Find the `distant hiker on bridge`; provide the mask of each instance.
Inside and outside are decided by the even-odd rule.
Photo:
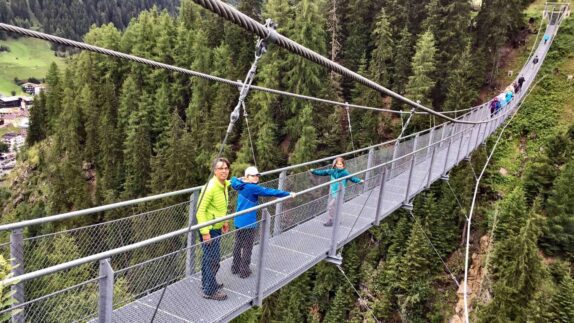
[[[525,81],[525,78],[521,75],[518,79],[519,91],[521,90],[522,86]]]
[[[239,278],[247,278],[253,273],[249,267],[251,260],[251,256],[254,240],[257,233],[257,211],[253,211],[234,218],[234,223],[237,230],[233,252],[232,274],[239,274]],[[232,188],[238,192],[236,212],[248,209],[258,205],[258,198],[262,196],[285,197],[290,195],[294,198],[296,194],[280,190],[265,187],[258,185],[261,175],[256,167],[250,166],[244,171],[244,177],[240,178],[232,177],[231,182]]]
[[[547,44],[547,42],[550,38],[550,35],[546,34],[545,34],[543,38],[544,42],[544,44]]]
[[[331,181],[350,175],[350,173],[345,168],[345,161],[343,157],[337,157],[333,163],[332,168],[323,170],[316,170],[312,169],[311,173],[318,176],[330,176]],[[328,213],[329,219],[324,224],[324,226],[332,226],[336,208],[336,200],[337,194],[339,190],[339,182],[330,184],[330,193],[328,205]],[[346,186],[346,182],[351,181],[355,183],[363,183],[364,181],[357,177],[352,177],[342,182]]]
[[[533,60],[533,64],[536,65],[537,64],[539,60],[538,55],[535,55],[534,59]]]
[[[490,104],[490,115],[491,117],[495,115],[498,111],[500,108],[500,103],[498,97],[494,97]]]
[[[219,222],[217,223],[200,229],[203,255],[202,260],[202,281],[203,297],[208,299],[219,300],[225,300],[228,296],[221,291],[223,284],[217,284],[216,275],[220,266],[220,236],[229,231],[229,222]],[[227,216],[228,198],[229,194],[228,191],[230,184],[227,180],[229,174],[230,162],[225,158],[217,158],[213,164],[213,168],[214,176],[201,191],[199,202],[197,209],[197,220],[198,224],[203,223]]]

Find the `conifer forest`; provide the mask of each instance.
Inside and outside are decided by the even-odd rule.
[[[254,91],[246,99],[250,129],[241,118],[224,147],[219,147],[240,92],[231,86],[55,44],[52,48],[66,58],[64,67],[53,64],[44,79],[47,90],[35,95],[25,145],[19,150],[15,170],[0,182],[0,224],[11,223],[203,185],[211,171],[211,163],[220,148],[231,163],[231,175],[240,176],[256,155],[258,169],[264,171],[330,156],[394,139],[400,134],[404,119],[397,114],[341,107]],[[539,73],[541,79],[503,135],[479,186],[470,238],[470,322],[574,322],[574,81],[567,80],[574,72],[574,18],[565,18]],[[508,70],[518,71],[527,58],[542,23],[543,0],[391,0],[236,0],[227,2],[261,23],[270,17],[281,34],[387,88],[436,111],[452,111],[485,103],[509,84]],[[238,316],[236,322],[464,322],[461,306],[462,291],[451,278],[463,279],[466,226],[476,179],[494,145],[495,135],[450,173],[448,181],[438,181],[414,199],[413,217],[402,208],[343,248],[343,276],[335,265],[323,261],[264,300],[262,304]],[[253,60],[257,37],[188,0],[170,1],[160,0],[0,0],[0,21],[232,80],[243,80]],[[393,110],[411,110],[407,105],[271,44],[260,60],[253,84],[310,96]],[[36,251],[52,260],[72,254],[82,256],[84,251],[73,239],[58,239]],[[53,223],[60,230],[120,218],[128,214],[105,212]],[[444,121],[427,115],[415,115],[405,131],[411,134]],[[29,229],[27,236],[43,235],[56,227]],[[122,281],[115,287],[119,296],[131,291]],[[80,268],[74,274],[55,278],[74,277],[80,281],[86,274]],[[58,322],[62,318],[47,312],[45,322]],[[163,203],[184,203],[188,197],[180,196]],[[87,302],[93,294],[69,294]],[[0,31],[0,39],[23,37]],[[10,270],[4,259],[0,259],[0,272]]]

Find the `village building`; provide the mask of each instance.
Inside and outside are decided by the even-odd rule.
[[[41,92],[45,90],[45,85],[43,84],[37,84],[28,82],[23,84],[22,83],[21,87],[23,91],[31,95],[37,95]]]

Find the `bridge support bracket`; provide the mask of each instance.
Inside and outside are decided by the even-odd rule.
[[[410,211],[413,210],[413,206],[412,202],[407,202],[409,203],[403,203],[402,208],[403,208]]]
[[[324,260],[330,263],[334,264],[338,266],[342,265],[343,258],[341,254],[339,253],[335,255],[328,255],[326,259]]]
[[[470,162],[471,160],[470,156],[466,156],[463,160],[467,162]]]
[[[448,174],[443,174],[440,178],[440,180],[447,181],[449,180],[449,174],[447,173]]]

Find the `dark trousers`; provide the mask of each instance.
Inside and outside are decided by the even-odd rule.
[[[257,232],[257,228],[249,228],[245,229],[240,229],[236,231],[236,236],[233,253],[233,257],[232,272],[239,273],[246,273],[249,271],[249,267],[251,260],[251,255],[255,237]]]
[[[202,287],[205,294],[210,295],[214,294],[218,288],[218,284],[216,280],[216,275],[220,266],[220,243],[221,229],[217,230],[210,230],[211,239],[208,241],[202,244],[203,257],[202,258]],[[203,243],[203,238],[201,234],[200,239]]]

